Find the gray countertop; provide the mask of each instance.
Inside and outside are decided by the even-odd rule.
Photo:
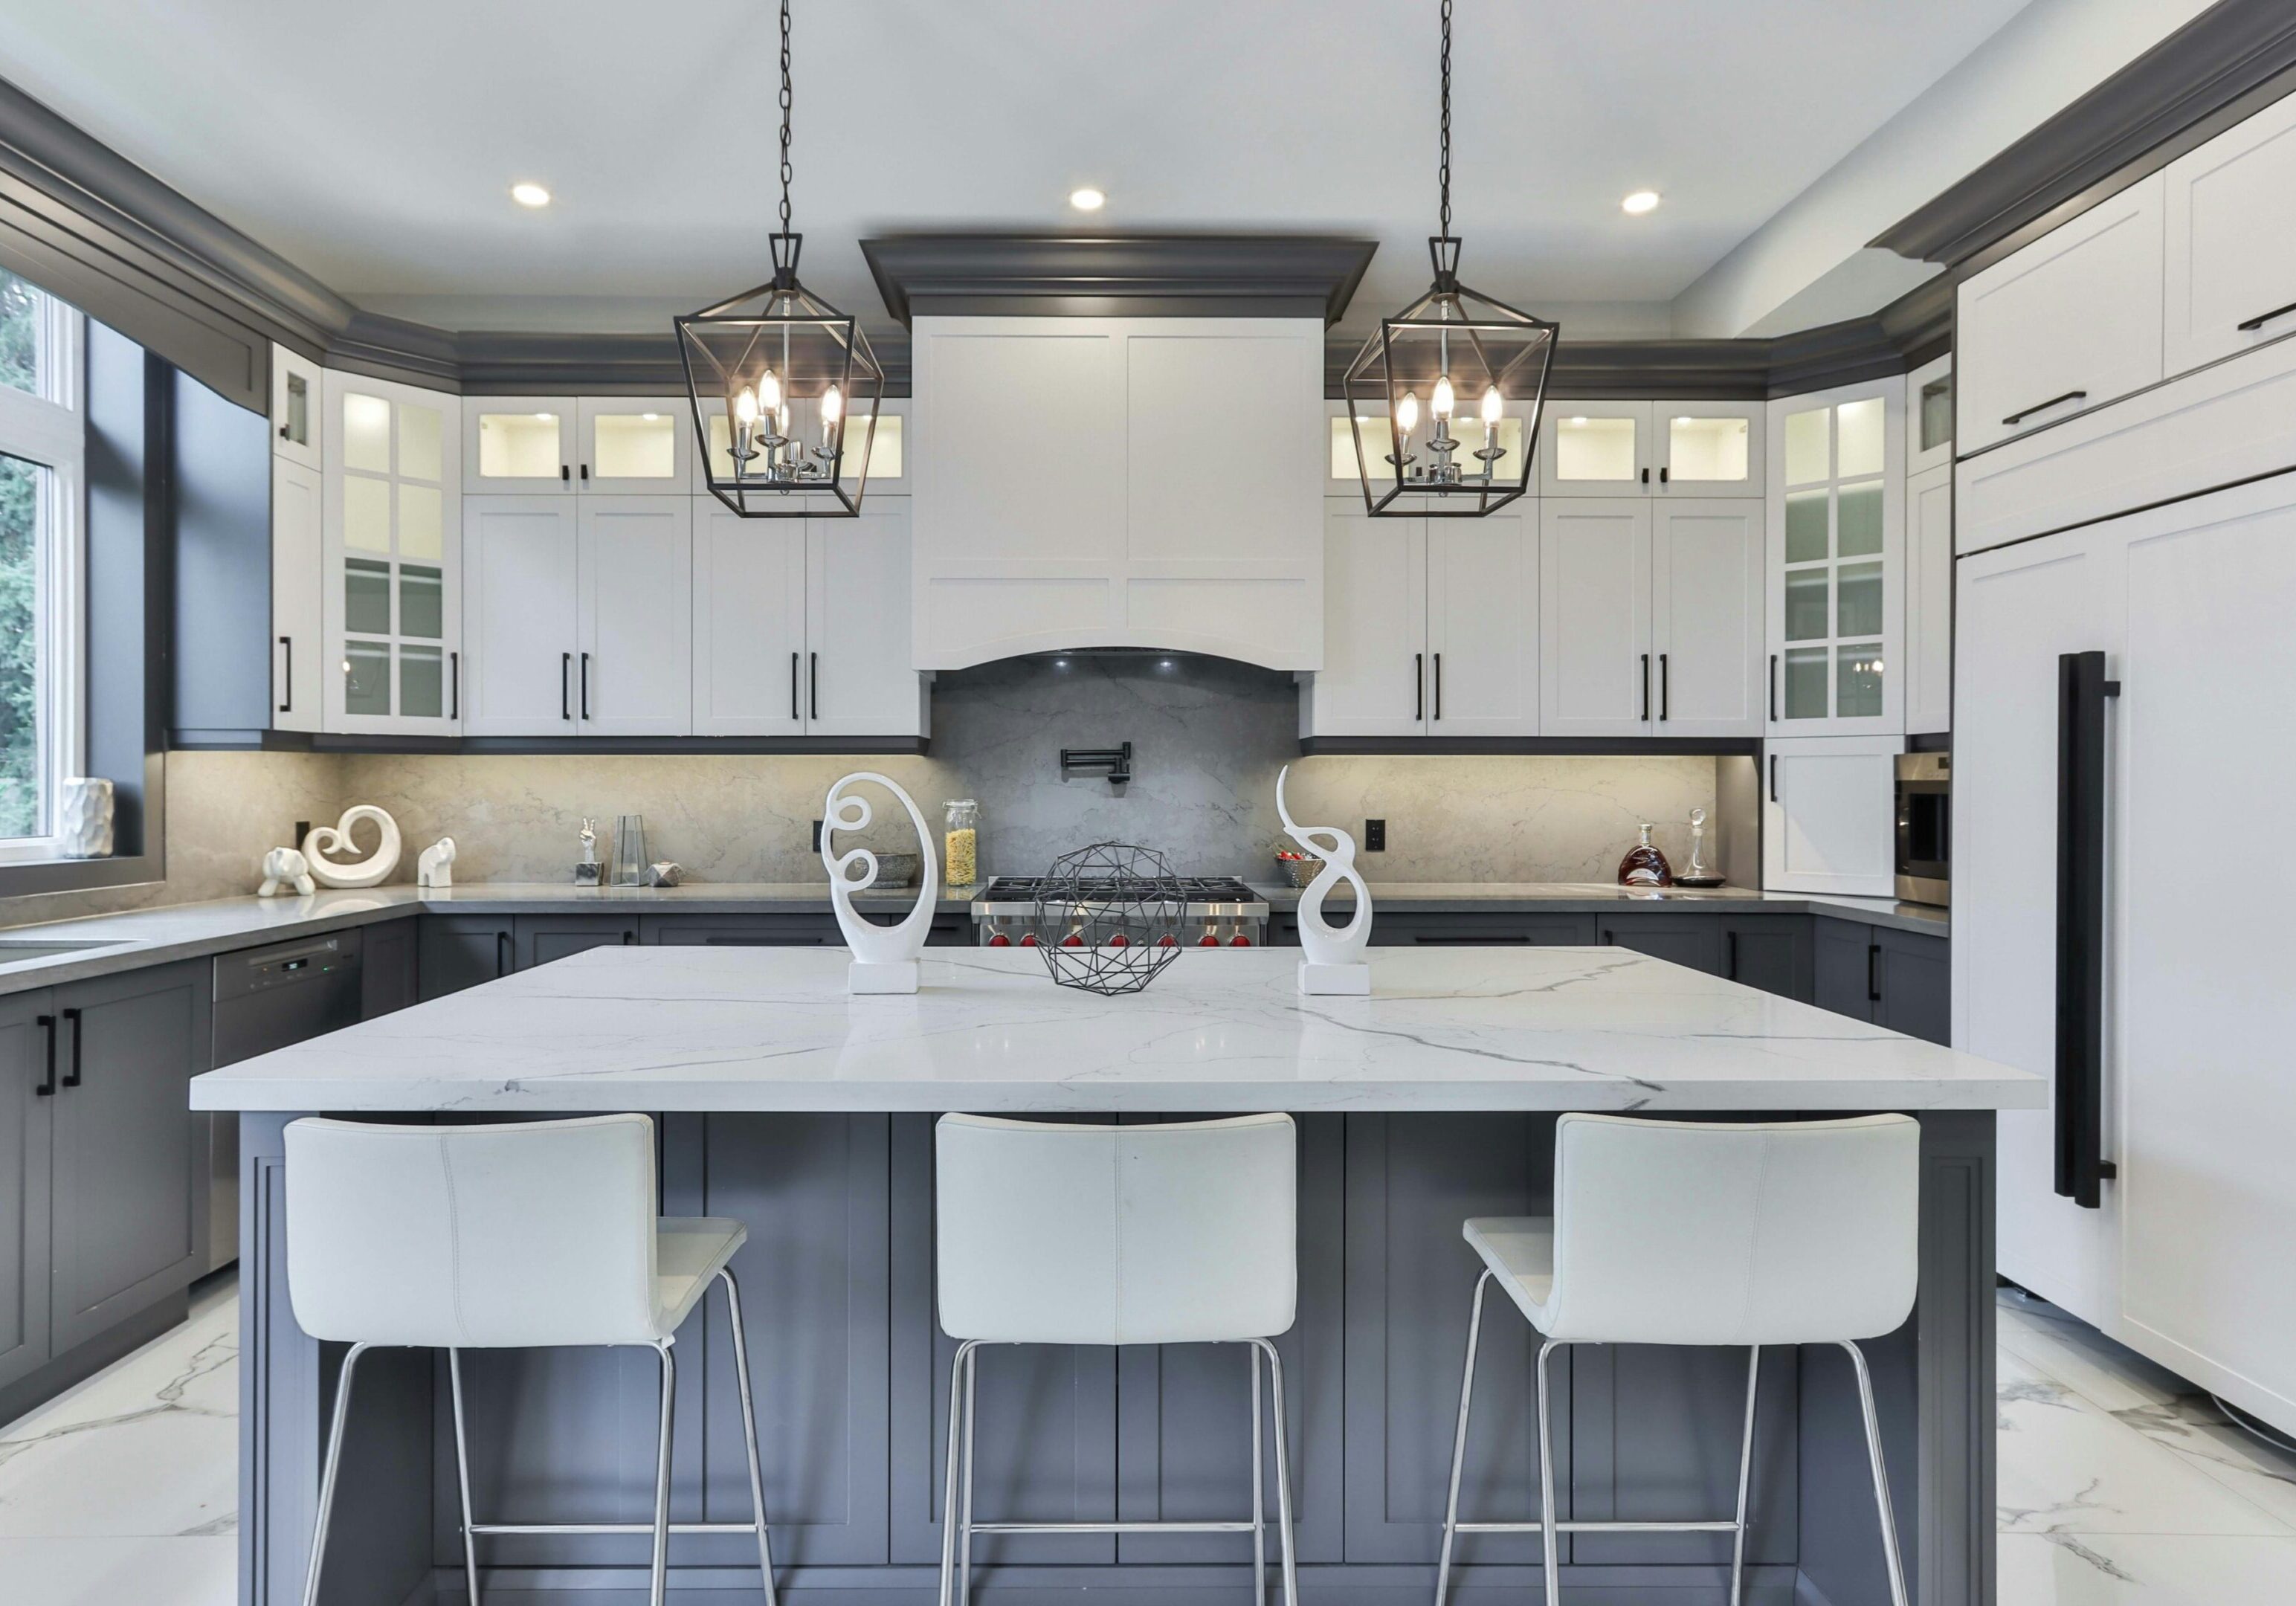
[[[24,926],[0,931],[0,942],[53,941],[100,945],[38,959],[0,962],[0,996],[184,959],[208,956],[315,932],[408,917],[421,911],[483,914],[562,914],[636,911],[687,914],[826,914],[831,906],[825,881],[790,883],[693,883],[671,889],[580,888],[554,883],[478,883],[441,889],[400,885],[362,890],[322,890],[308,897],[238,897]],[[1374,903],[1395,913],[1487,912],[1605,912],[1676,905],[1718,913],[1809,913],[1941,937],[1948,930],[1947,911],[1887,900],[1771,893],[1733,888],[1640,892],[1599,883],[1372,883]],[[1291,910],[1300,897],[1296,889],[1268,883],[1251,883],[1274,910]],[[860,895],[863,907],[906,908],[914,893],[896,889]],[[963,913],[980,889],[944,888],[938,905],[945,913]]]

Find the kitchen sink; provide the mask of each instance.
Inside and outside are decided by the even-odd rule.
[[[52,957],[120,946],[119,940],[43,940],[0,938],[0,965]]]

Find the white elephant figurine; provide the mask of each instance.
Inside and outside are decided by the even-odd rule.
[[[311,876],[324,885],[337,888],[366,888],[380,884],[395,870],[401,854],[401,832],[391,816],[379,807],[364,805],[348,808],[334,826],[316,826],[306,835],[304,846]],[[332,862],[325,856],[333,852],[356,851],[350,837],[353,825],[362,818],[373,820],[380,829],[380,840],[374,852],[368,859],[348,864]]]
[[[1355,862],[1356,843],[1347,832],[1333,827],[1300,827],[1289,815],[1283,793],[1288,766],[1279,773],[1276,787],[1277,815],[1287,835],[1323,864],[1300,899],[1297,909],[1298,935],[1305,955],[1298,969],[1299,990],[1310,995],[1362,996],[1370,993],[1370,969],[1364,957],[1370,933],[1373,901]],[[1349,925],[1337,929],[1325,922],[1322,911],[1326,896],[1343,881],[1352,889],[1356,904]]]
[[[457,856],[457,847],[453,838],[447,836],[422,852],[418,857],[417,885],[422,888],[451,888],[453,881],[451,867]]]
[[[316,892],[315,883],[305,855],[295,848],[282,847],[269,850],[263,861],[264,878],[256,895],[262,897],[283,896],[291,889],[297,895],[308,896]]]

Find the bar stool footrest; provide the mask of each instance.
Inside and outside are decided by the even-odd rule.
[[[472,1524],[468,1531],[477,1536],[578,1534],[584,1535],[653,1535],[656,1530],[651,1522],[624,1523]],[[670,1522],[667,1530],[673,1535],[720,1534],[756,1534],[758,1530],[754,1523]]]

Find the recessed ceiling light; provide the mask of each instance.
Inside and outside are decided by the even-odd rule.
[[[1660,204],[1660,197],[1656,191],[1642,190],[1628,194],[1621,202],[1622,209],[1629,215],[1640,216],[1654,210]]]
[[[1076,209],[1086,211],[1096,211],[1104,205],[1106,198],[1102,191],[1095,187],[1084,186],[1072,191],[1069,198],[1070,204]]]
[[[529,181],[523,181],[512,184],[510,193],[513,200],[520,205],[532,209],[538,209],[548,205],[552,199],[551,192],[542,184]]]

